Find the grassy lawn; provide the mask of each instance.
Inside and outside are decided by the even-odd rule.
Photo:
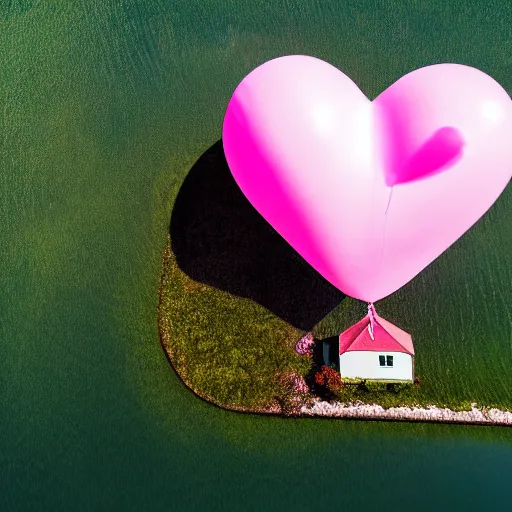
[[[302,336],[300,332],[256,303],[193,281],[179,269],[169,246],[164,254],[164,268],[161,291],[160,316],[160,328],[163,341],[172,363],[185,383],[200,395],[219,405],[232,407],[267,408],[288,400],[288,390],[278,377],[292,373],[304,375],[309,371],[310,361],[295,352],[295,343]]]
[[[174,185],[179,191],[173,206],[169,243],[164,256],[159,313],[161,338],[173,365],[186,384],[198,394],[221,406],[259,410],[280,407],[286,411],[291,403],[299,403],[301,396],[290,392],[293,378],[301,376],[309,383],[320,361],[296,354],[295,343],[310,330],[318,342],[335,340],[337,335],[366,315],[366,304],[345,297],[312,271],[252,208],[234,183],[226,166],[221,147],[217,142],[198,160],[182,183]],[[418,276],[396,293],[376,304],[377,311],[383,317],[412,334],[415,347],[415,372],[421,383],[399,392],[371,391],[347,384],[337,396],[340,400],[382,404],[386,407],[405,405],[435,405],[457,409],[469,409],[471,403],[512,410],[512,321],[509,310],[511,303],[512,239],[509,228],[512,195],[509,186],[494,206],[472,229]]]

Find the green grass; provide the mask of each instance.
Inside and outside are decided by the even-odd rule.
[[[336,394],[335,398],[343,403],[356,402],[363,402],[367,404],[378,404],[385,408],[401,406],[418,407],[433,405],[442,408],[446,407],[456,411],[471,410],[471,401],[454,401],[444,402],[440,401],[434,403],[430,400],[426,399],[425,394],[419,385],[404,386],[402,389],[387,389],[385,385],[383,389],[376,389],[376,386],[360,386],[351,384],[345,385],[341,392]]]
[[[376,403],[385,407],[434,405],[466,411],[474,401],[480,406],[512,410],[512,374],[509,370],[512,359],[511,324],[508,308],[512,301],[510,288],[511,240],[507,226],[512,192],[508,189],[481,221],[416,278],[396,293],[377,304],[377,310],[382,316],[411,333],[415,344],[415,374],[421,378],[420,384],[397,392],[364,390],[357,386],[346,386],[337,398],[343,401],[361,400],[366,403]],[[278,376],[293,373],[305,376],[311,370],[311,360],[296,354],[294,345],[304,333],[288,324],[255,302],[191,280],[177,265],[169,243],[164,257],[160,312],[160,326],[164,344],[179,375],[196,393],[221,406],[236,408],[261,409],[289,399],[289,388],[279,380]],[[365,315],[365,304],[347,298],[313,328],[315,338],[322,339],[336,335]]]
[[[219,405],[226,407],[265,408],[288,400],[288,387],[279,381],[278,376],[293,373],[304,375],[309,371],[309,360],[295,353],[295,343],[303,334],[251,300],[239,298],[214,288],[197,283],[180,271],[168,246],[164,256],[164,270],[161,289],[160,320],[162,339],[172,362],[185,383],[198,394]]]

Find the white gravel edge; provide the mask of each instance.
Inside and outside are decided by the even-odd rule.
[[[304,405],[301,409],[301,415],[346,418],[368,419],[411,420],[458,423],[467,423],[512,426],[512,412],[496,409],[478,408],[474,402],[471,411],[456,411],[446,408],[441,408],[431,405],[426,408],[420,407],[395,407],[387,409],[375,404],[351,403],[347,404],[336,402],[331,403],[318,400],[310,407]]]

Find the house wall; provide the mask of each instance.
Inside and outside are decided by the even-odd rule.
[[[412,356],[408,354],[400,352],[353,351],[349,351],[340,356],[340,372],[342,377],[353,378],[396,380],[413,380],[413,363]],[[393,355],[393,367],[381,367],[379,361],[379,355]]]

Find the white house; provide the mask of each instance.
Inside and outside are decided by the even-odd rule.
[[[411,336],[407,333],[377,315],[372,305],[369,314],[356,324],[339,335],[339,363],[341,378],[356,378],[372,380],[401,381],[414,381],[414,349]]]

